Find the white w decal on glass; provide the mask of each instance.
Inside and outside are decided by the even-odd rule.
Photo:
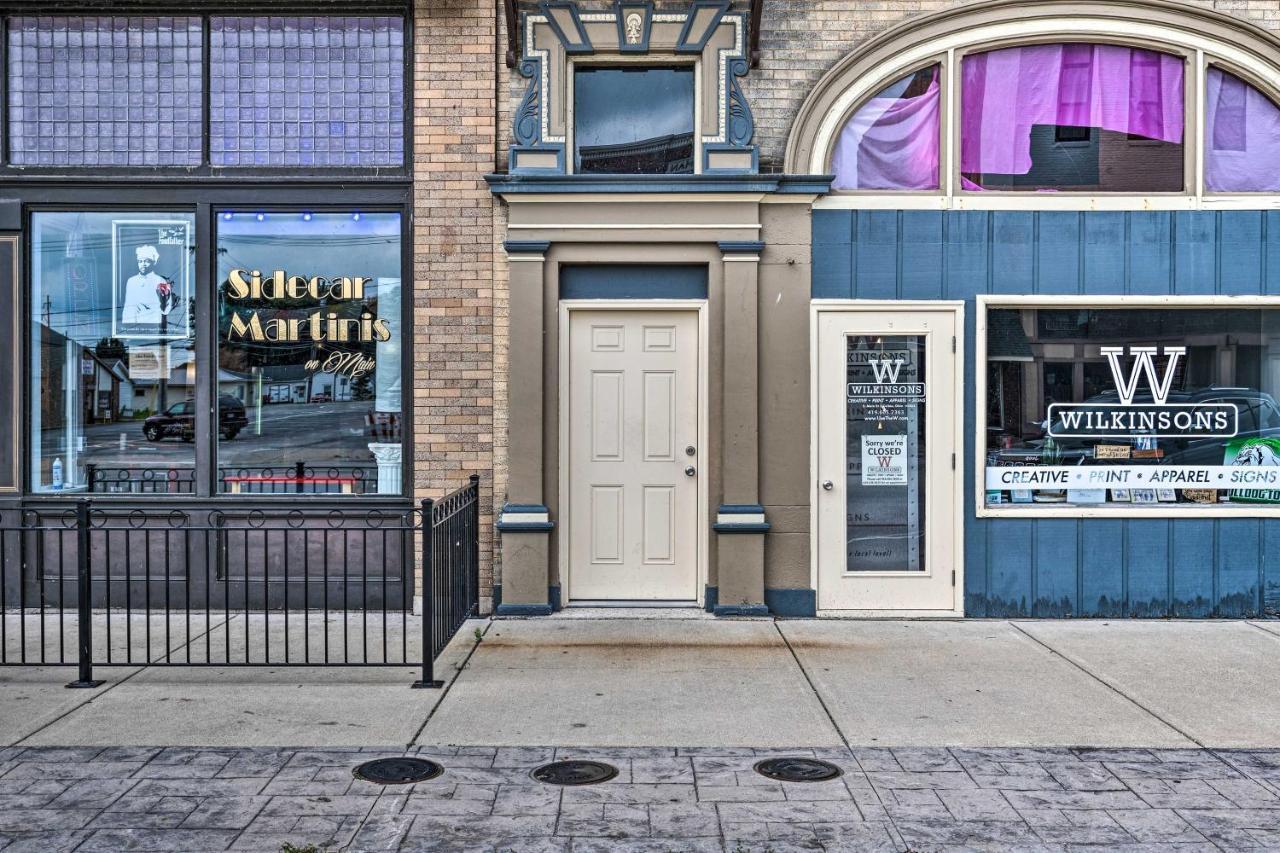
[[[1137,387],[1142,375],[1146,374],[1154,403],[1161,405],[1166,404],[1177,370],[1178,363],[1186,351],[1186,347],[1168,347],[1158,348],[1154,346],[1113,347],[1104,346],[1099,349],[1108,360],[1122,405],[1132,405],[1137,391]],[[1163,375],[1158,377],[1153,357],[1160,349],[1167,358]],[[1132,367],[1126,376],[1121,360],[1126,350],[1135,357]]]
[[[873,371],[876,384],[897,383],[901,368],[904,363],[904,359],[871,359],[869,363]]]

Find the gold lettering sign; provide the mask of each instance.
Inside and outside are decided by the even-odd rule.
[[[334,311],[319,309],[304,317],[262,319],[257,311],[232,311],[227,332],[228,340],[248,340],[268,343],[311,341],[315,342],[362,343],[391,340],[391,333],[387,321],[363,310],[359,317],[345,317]],[[276,270],[265,278],[259,270],[232,269],[228,277],[228,297],[232,299],[279,301],[304,299],[331,301],[362,300],[369,277],[341,277],[337,278],[290,276],[283,270]]]

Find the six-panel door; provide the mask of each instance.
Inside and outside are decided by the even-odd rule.
[[[697,596],[698,520],[697,481],[702,463],[698,446],[698,319],[695,311],[574,311],[569,318],[568,505],[569,600],[694,601]]]

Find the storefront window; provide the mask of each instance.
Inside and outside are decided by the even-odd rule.
[[[922,190],[937,189],[939,185],[939,65],[934,65],[901,78],[879,92],[855,112],[841,132],[832,161],[833,189],[870,190]]]
[[[962,60],[961,185],[964,190],[1082,191],[1097,192],[1178,192],[1184,187],[1184,59],[1175,55],[1115,45],[1073,43],[1028,45],[972,54]]]
[[[195,328],[194,217],[184,212],[36,212],[32,214],[30,332],[31,374],[31,485],[36,492],[100,491],[190,491],[194,457]]]
[[[1159,506],[1174,510],[1211,504],[1247,508],[1280,501],[1280,308],[1196,308],[990,307],[986,316],[986,505],[1027,504],[1054,506]]]
[[[1280,108],[1259,90],[1233,75],[1211,66],[1206,75],[1205,136],[1205,189],[1216,192],[1280,192]]]
[[[217,217],[219,360],[218,491],[233,494],[400,494],[402,490],[401,315],[401,220],[397,213],[250,213],[223,211]]]
[[[575,170],[580,173],[615,174],[689,174],[693,173],[694,139],[694,72],[692,68],[615,68],[580,68],[574,75],[574,140],[576,151]]]

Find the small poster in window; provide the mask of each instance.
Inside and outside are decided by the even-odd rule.
[[[129,379],[133,381],[153,381],[165,378],[168,371],[168,347],[164,345],[132,346],[128,352],[128,371]]]
[[[1152,489],[1147,489],[1136,489],[1132,490],[1132,502],[1136,504],[1152,504],[1157,502],[1156,490]]]
[[[113,337],[121,339],[182,339],[190,336],[188,261],[191,223],[186,220],[114,220],[112,224]]]
[[[1112,489],[1110,493],[1112,502],[1132,502],[1132,495],[1130,489]]]
[[[1167,488],[1156,489],[1156,494],[1158,502],[1177,502],[1177,497],[1176,490]]]
[[[907,450],[907,435],[863,435],[862,440],[862,484],[868,486],[906,485],[908,481],[906,464]]]

